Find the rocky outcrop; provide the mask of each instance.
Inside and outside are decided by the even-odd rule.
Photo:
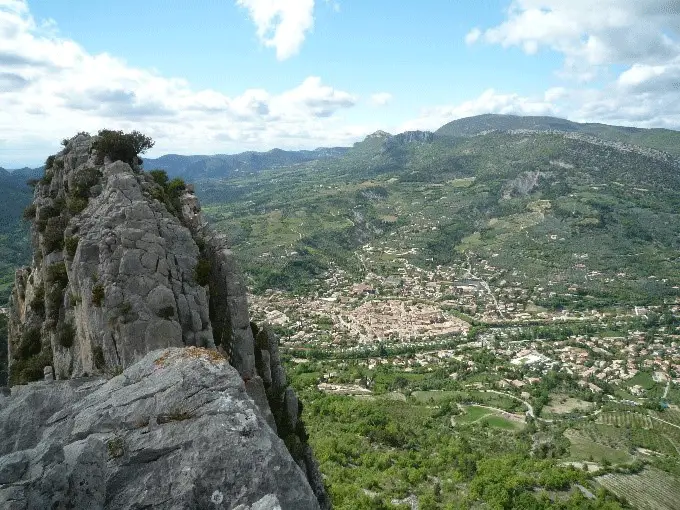
[[[434,133],[427,131],[407,131],[396,135],[387,137],[383,143],[383,150],[389,151],[390,150],[407,144],[420,143],[431,143],[434,139]]]
[[[149,176],[121,161],[98,165],[95,155],[91,154],[92,138],[80,134],[53,160],[44,177],[36,186],[33,224],[34,258],[31,268],[18,271],[10,309],[10,382],[26,382],[43,370],[38,365],[51,365],[58,379],[123,369],[151,350],[169,346],[197,345],[207,347],[214,346],[208,310],[207,290],[194,278],[200,252],[190,233],[161,201],[150,198],[161,189]]]
[[[283,442],[267,424],[259,409],[247,395],[243,380],[226,359],[213,350],[193,348],[153,351],[112,379],[92,378],[37,383],[12,388],[12,396],[0,396],[0,507],[6,509],[80,508],[95,509],[141,508],[316,509],[319,505],[302,472],[291,458]]]
[[[91,376],[113,376],[127,369],[154,350],[170,347],[200,347],[222,353],[239,374],[248,395],[272,430],[278,433],[311,486],[322,508],[331,507],[300,416],[303,407],[292,389],[288,387],[278,351],[278,338],[267,329],[250,324],[245,286],[225,237],[208,226],[192,188],[177,180],[169,182],[164,174],[142,172],[137,157],[128,163],[109,160],[93,148],[96,138],[81,133],[66,143],[63,151],[47,160],[45,176],[36,184],[34,203],[27,212],[33,217],[33,265],[17,271],[10,307],[8,330],[10,386],[42,379],[61,381]]]

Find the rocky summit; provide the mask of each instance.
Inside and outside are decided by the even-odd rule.
[[[8,509],[44,508],[236,508],[286,508],[315,509],[319,505],[303,473],[247,393],[238,372],[216,351],[192,347],[160,350],[148,354],[114,378],[83,378],[17,387],[10,398],[0,399],[0,507]]]
[[[0,398],[0,507],[14,508],[328,508],[330,504],[300,416],[302,404],[287,382],[278,351],[278,338],[269,329],[250,322],[245,288],[226,239],[207,224],[191,187],[161,171],[143,172],[137,150],[122,158],[120,147],[135,141],[121,132],[103,131],[96,138],[83,133],[65,142],[63,151],[47,159],[44,176],[35,183],[34,201],[24,215],[32,221],[33,264],[18,270],[10,303],[8,331],[9,394]]]

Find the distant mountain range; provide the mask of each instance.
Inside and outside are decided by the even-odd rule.
[[[680,296],[680,162],[675,155],[659,150],[680,148],[680,133],[668,130],[640,130],[601,125],[585,125],[544,117],[528,118],[489,115],[454,121],[435,132],[411,131],[392,136],[382,131],[371,134],[339,158],[234,177],[223,181],[197,182],[197,190],[209,219],[227,234],[254,291],[278,287],[296,292],[312,291],[330,267],[338,267],[360,280],[362,269],[356,256],[367,244],[383,254],[383,276],[395,274],[391,254],[402,253],[415,266],[452,265],[463,268],[472,260],[491,261],[498,276],[516,282],[543,307],[576,306],[591,308],[657,303]]]
[[[546,218],[569,223],[575,218],[584,223],[573,227],[582,235],[604,235],[599,241],[606,243],[615,238],[607,255],[615,256],[622,237],[612,229],[615,223],[630,236],[645,235],[663,249],[655,251],[670,256],[678,245],[671,240],[677,235],[674,209],[680,202],[677,196],[680,132],[666,129],[645,129],[597,124],[583,124],[552,117],[528,117],[489,114],[455,120],[434,131],[413,131],[392,135],[381,130],[350,147],[336,147],[294,151],[276,149],[265,152],[247,152],[231,155],[167,155],[143,160],[145,170],[165,169],[171,177],[179,177],[196,184],[200,198],[206,206],[220,206],[226,200],[258,203],[263,211],[268,211],[273,200],[288,200],[295,194],[305,205],[299,209],[322,211],[333,203],[324,204],[318,193],[319,186],[338,186],[341,182],[362,181],[389,176],[401,183],[434,183],[446,189],[451,181],[462,187],[460,179],[475,179],[466,192],[468,203],[464,212],[473,222],[450,227],[467,237],[477,231],[491,237],[487,217],[505,218],[496,208],[507,209],[511,203],[518,209],[529,206],[507,199],[533,196],[541,188],[539,195],[550,198],[553,208]],[[8,171],[0,167],[0,189],[4,191],[0,206],[0,304],[6,299],[14,267],[27,261],[29,254],[28,235],[20,216],[33,195],[26,180],[42,177],[43,167]],[[592,197],[579,206],[567,194],[576,192],[610,195],[617,186],[625,186],[608,205]],[[391,182],[367,195],[395,197],[383,201],[399,209],[411,209],[399,199],[406,189],[393,196],[390,189],[398,185]],[[357,205],[356,200],[337,196],[336,212]],[[448,249],[453,249],[442,228],[440,240],[431,239],[430,248],[440,243]],[[314,230],[319,240],[327,235],[322,224]],[[242,227],[232,223],[233,237],[239,238]],[[349,224],[363,224],[353,217],[343,221]],[[360,233],[358,241],[371,238],[372,234]],[[576,161],[583,171],[567,168]],[[524,139],[527,146],[521,151],[517,143]],[[556,133],[559,139],[546,138],[546,133]],[[633,193],[647,193],[647,197],[627,196]],[[253,213],[251,217],[255,224],[262,219]],[[525,138],[515,136],[519,130],[526,132]],[[333,245],[331,252],[339,255],[338,246]],[[589,192],[581,183],[596,187]],[[414,195],[411,200],[417,204],[421,199]],[[215,185],[222,179],[228,186]],[[261,196],[271,193],[266,200],[260,201]],[[651,211],[651,216],[638,220]]]
[[[8,294],[13,277],[14,269],[19,265],[26,263],[30,255],[31,249],[27,230],[21,219],[23,210],[29,203],[33,195],[32,189],[26,184],[26,180],[40,177],[43,171],[42,167],[34,169],[26,168],[10,171],[0,168],[0,190],[2,190],[2,196],[0,200],[0,304],[4,302]]]
[[[273,168],[284,167],[316,160],[336,158],[340,157],[346,153],[349,148],[339,147],[319,148],[313,150],[287,151],[279,149],[275,149],[265,152],[256,152],[250,151],[231,155],[221,154],[208,156],[200,155],[183,156],[179,155],[165,155],[155,159],[147,157],[144,161],[144,168],[148,170],[153,169],[164,169],[172,177],[180,177],[188,181],[195,181],[214,178],[227,178],[233,175],[251,173]]]
[[[667,129],[648,129],[617,126],[595,123],[579,123],[555,117],[487,114],[454,120],[433,132],[423,131],[413,131],[392,135],[381,130],[367,137],[381,140],[388,139],[387,145],[393,147],[407,141],[431,141],[436,138],[460,138],[478,135],[490,131],[530,130],[535,131],[557,131],[589,135],[610,141],[637,145],[666,152],[675,157],[680,157],[680,132]],[[341,158],[348,153],[351,147],[328,147],[311,150],[293,151],[278,149],[263,152],[249,151],[237,154],[187,155],[168,154],[157,158],[143,158],[145,170],[163,169],[172,177],[180,177],[190,182],[206,179],[224,178],[320,160]],[[41,173],[42,167],[6,171],[0,167],[0,172],[11,173],[19,181]]]
[[[606,140],[638,145],[663,151],[680,158],[680,131],[657,128],[651,129],[617,126],[595,123],[579,123],[560,118],[543,116],[525,116],[486,114],[452,121],[438,129],[435,134],[439,136],[454,137],[462,137],[475,135],[490,130],[503,131],[523,129],[538,131],[549,131],[576,132],[593,136]]]

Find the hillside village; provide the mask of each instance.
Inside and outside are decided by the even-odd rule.
[[[493,387],[521,391],[524,387],[535,383],[549,370],[561,371],[573,377],[581,387],[595,394],[606,394],[613,400],[622,396],[612,393],[614,388],[621,388],[631,405],[639,405],[645,401],[649,381],[663,385],[661,399],[680,390],[680,331],[661,324],[660,318],[677,318],[680,313],[680,301],[661,306],[630,306],[600,310],[574,310],[550,311],[533,303],[544,297],[554,297],[553,282],[547,282],[544,287],[526,288],[511,275],[504,275],[488,261],[469,259],[465,266],[439,266],[432,271],[414,265],[401,253],[366,245],[356,254],[366,271],[363,280],[357,283],[342,269],[335,267],[312,295],[293,295],[273,290],[249,297],[254,318],[273,324],[282,335],[282,346],[295,356],[310,350],[331,358],[363,354],[366,358],[359,363],[370,369],[386,363],[407,371],[418,369],[434,370],[455,363],[458,368],[448,375],[454,379],[482,371],[470,357],[475,352],[485,348],[493,354],[498,373],[522,371],[522,378],[502,377],[489,381]],[[388,276],[378,274],[385,255],[391,256]],[[589,277],[611,277],[590,272]],[[626,278],[621,273],[611,278]],[[367,388],[354,388],[360,393]],[[650,327],[642,331],[643,323]],[[576,266],[584,265],[577,259]]]

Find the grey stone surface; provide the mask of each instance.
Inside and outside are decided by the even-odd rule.
[[[297,464],[311,481],[321,509],[330,506],[304,430],[297,394],[288,386],[278,349],[278,338],[266,327],[261,332],[250,324],[245,285],[226,237],[207,225],[191,186],[179,196],[179,208],[150,176],[121,161],[98,163],[96,155],[91,153],[92,137],[78,134],[57,156],[47,179],[35,187],[36,221],[32,230],[34,257],[30,268],[17,270],[9,314],[9,362],[17,367],[44,367],[44,379],[57,378],[57,382],[15,387],[10,400],[0,394],[0,409],[23,406],[36,408],[35,421],[25,411],[0,415],[0,454],[25,451],[31,453],[0,463],[0,480],[14,469],[22,475],[0,491],[0,507],[33,498],[46,508],[54,506],[45,487],[51,483],[61,495],[74,480],[83,487],[94,487],[102,476],[106,479],[105,500],[94,488],[69,496],[86,508],[116,507],[110,499],[127,476],[145,476],[153,486],[172,483],[169,494],[184,493],[192,464],[185,464],[187,471],[167,470],[167,477],[176,476],[175,482],[139,468],[157,459],[197,459],[194,434],[160,452],[149,438],[155,438],[168,422],[182,421],[171,418],[192,415],[194,409],[205,409],[201,419],[212,424],[210,416],[230,413],[205,408],[206,402],[197,402],[212,384],[193,375],[173,382],[182,389],[191,382],[196,393],[186,397],[193,402],[189,407],[143,416],[172,399],[163,388],[149,388],[142,380],[132,383],[135,363],[156,349],[191,346],[214,348],[217,344],[236,371],[230,374],[253,401],[266,427],[245,430],[240,436],[268,438],[274,431],[287,438]],[[288,508],[278,491],[262,495],[262,503],[249,498],[255,486],[243,486],[243,505],[248,508]],[[73,249],[59,249],[37,225],[42,219],[63,230]],[[33,359],[20,359],[22,337],[33,330],[39,331],[40,351]],[[235,446],[223,443],[220,427],[214,427],[201,436],[206,451]],[[112,375],[125,369],[125,391],[93,376]],[[127,468],[111,473],[112,458],[100,459],[101,444],[102,440],[109,457],[124,458]],[[146,435],[131,438],[141,444],[134,455],[119,439],[127,441],[138,428]],[[37,489],[26,481],[38,479],[55,465],[55,475]],[[86,208],[78,214],[68,205],[83,194],[88,197]],[[209,265],[207,281],[198,282],[198,262]],[[237,407],[231,419],[253,421]],[[242,475],[218,470],[230,484]],[[160,487],[148,497],[155,502],[162,497]],[[128,404],[110,400],[115,396],[134,399]],[[278,478],[280,466],[262,476]],[[217,500],[225,494],[219,487],[212,490]],[[83,400],[89,402],[86,413],[78,407]],[[41,439],[48,427],[51,437],[47,442]],[[29,461],[25,474],[21,470],[26,457]],[[204,477],[216,485],[218,477]],[[37,378],[31,371],[24,381]],[[105,385],[114,395],[104,394]],[[126,500],[114,501],[124,507]],[[262,452],[256,451],[255,464]],[[221,455],[232,455],[228,448]]]
[[[0,410],[0,508],[42,509],[47,508],[80,508],[97,509],[140,508],[248,508],[252,510],[277,509],[315,509],[320,507],[305,475],[291,457],[282,441],[267,424],[258,406],[249,398],[241,376],[214,350],[183,348],[159,350],[148,354],[111,380],[59,381],[14,387]]]
[[[297,396],[293,388],[288,387],[285,391],[284,396],[284,403],[286,415],[286,419],[287,419],[291,429],[295,430],[298,421],[298,417],[299,401]]]
[[[277,431],[277,427],[276,422],[269,405],[263,381],[259,376],[257,376],[245,382],[247,393],[257,405],[268,424],[274,431]]]

